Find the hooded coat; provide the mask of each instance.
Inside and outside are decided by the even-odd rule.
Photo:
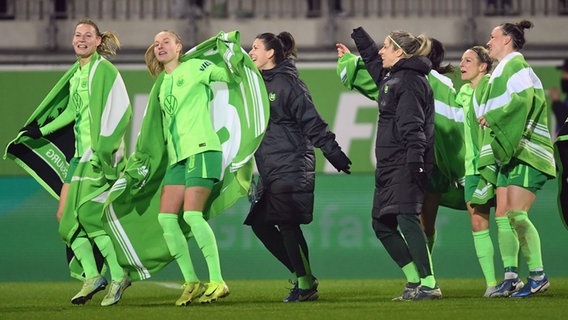
[[[426,77],[431,69],[431,62],[426,58],[419,55],[401,59],[389,69],[383,68],[377,45],[362,28],[356,28],[352,36],[370,74],[377,85],[380,93],[378,99],[379,115],[375,150],[376,160],[374,203],[372,213],[374,219],[387,214],[417,214],[421,212],[427,186],[426,179],[433,169],[434,161],[434,118],[435,114],[433,92]],[[417,182],[415,172],[421,169],[425,174]]]
[[[311,222],[313,218],[314,190],[315,180],[315,159],[314,146],[320,148],[324,156],[332,154],[341,150],[335,138],[335,134],[329,130],[328,125],[322,118],[315,108],[310,94],[305,84],[298,76],[298,72],[292,59],[286,59],[272,69],[261,72],[266,86],[270,103],[270,119],[264,138],[255,154],[255,158],[261,182],[262,194],[257,203],[253,206],[244,224],[251,224],[254,215],[262,215],[267,223],[280,224],[284,223],[299,224],[306,224]]]

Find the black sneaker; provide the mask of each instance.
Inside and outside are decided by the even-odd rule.
[[[297,280],[294,282],[291,280],[288,281],[293,284],[293,288],[291,288],[289,294],[283,300],[283,302],[290,302],[309,301],[316,300],[319,296],[317,289],[319,285],[319,282],[316,277],[312,276],[313,283],[312,288],[304,290],[299,289]],[[303,299],[299,296],[301,295],[301,291],[303,291],[302,295]],[[309,291],[315,291],[315,299],[314,297],[314,293]]]

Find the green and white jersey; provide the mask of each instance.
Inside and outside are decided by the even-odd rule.
[[[548,118],[545,94],[540,80],[519,52],[511,52],[497,66],[491,76],[479,107],[481,113],[490,125],[489,134],[485,134],[480,149],[479,169],[495,163],[502,165],[508,164],[513,158],[519,159],[552,178],[556,177],[555,162],[552,147],[551,137],[548,127]]]
[[[213,98],[210,86],[215,81],[230,82],[231,78],[226,70],[207,60],[191,59],[181,63],[171,74],[165,74],[159,92],[159,99],[162,112],[163,129],[167,147],[168,161],[170,165],[178,162],[192,155],[210,150],[221,151],[221,144],[219,138],[214,129],[210,113],[210,103]]]
[[[465,175],[476,175],[480,173],[477,168],[479,155],[480,151],[479,152],[482,137],[482,133],[476,118],[480,115],[480,110],[475,108],[479,106],[479,101],[482,97],[483,93],[487,86],[490,77],[487,73],[479,82],[476,88],[474,90],[469,83],[463,85],[457,95],[456,102],[463,107],[465,116],[464,125],[464,135],[465,153],[464,157],[465,163]],[[475,103],[472,99],[476,99]]]
[[[74,131],[76,144],[75,157],[79,157],[83,155],[87,149],[91,147],[91,136],[89,110],[89,64],[77,69],[77,70],[70,80],[70,96],[68,109],[74,110],[75,120]]]

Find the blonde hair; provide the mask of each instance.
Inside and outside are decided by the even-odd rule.
[[[164,65],[160,62],[158,60],[154,52],[155,43],[152,43],[146,51],[144,56],[146,64],[150,74],[155,78],[162,72],[164,71]],[[174,36],[176,43],[182,44],[180,36],[175,32],[167,29],[159,32],[166,32]],[[181,54],[180,57],[181,59]]]
[[[395,46],[401,49],[406,57],[411,57],[417,55],[424,56],[428,56],[431,50],[431,42],[429,38],[423,34],[415,36],[408,32],[400,30],[396,30],[391,32],[388,37]]]
[[[102,56],[107,59],[108,59],[116,55],[116,50],[120,47],[120,43],[116,34],[110,31],[103,32],[101,33],[96,23],[88,18],[81,18],[75,27],[80,26],[78,25],[84,24],[92,26],[96,32],[96,36],[101,37],[101,44],[97,47],[96,51]]]

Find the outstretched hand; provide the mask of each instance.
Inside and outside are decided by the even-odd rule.
[[[345,53],[350,53],[350,50],[344,44],[340,43],[336,43],[337,52],[338,54],[338,58],[342,58]]]

